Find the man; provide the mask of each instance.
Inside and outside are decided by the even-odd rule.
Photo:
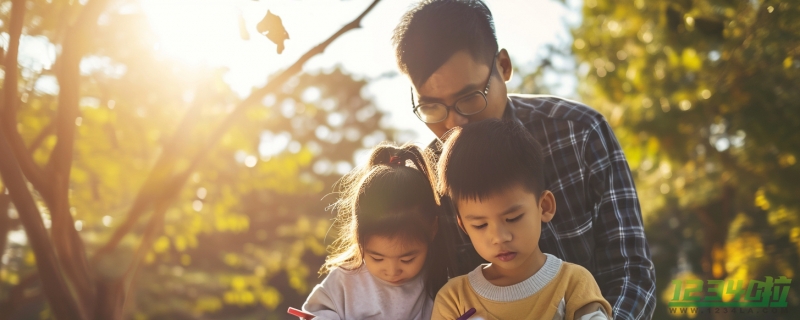
[[[551,96],[509,95],[505,84],[512,76],[512,65],[507,50],[498,48],[491,12],[480,0],[425,0],[407,12],[395,30],[393,38],[399,68],[412,80],[411,96],[413,111],[440,139],[452,128],[483,119],[500,118],[520,122],[543,147],[546,187],[555,195],[558,211],[551,222],[542,226],[540,244],[542,251],[586,268],[594,275],[603,295],[612,304],[614,319],[650,319],[655,307],[655,274],[644,232],[638,199],[626,159],[609,125],[602,115],[583,104]],[[465,235],[460,232],[463,252],[459,275],[472,270],[481,262]],[[442,147],[438,138],[429,147],[435,152]],[[457,228],[453,222],[446,225]]]

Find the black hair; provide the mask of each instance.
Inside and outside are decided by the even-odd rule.
[[[410,77],[414,85],[419,87],[456,52],[466,50],[475,61],[489,65],[497,51],[498,47],[492,15],[487,6],[481,0],[424,0],[404,14],[394,32],[392,38],[399,69]]]
[[[509,120],[487,119],[481,121],[470,123],[462,127],[457,127],[448,133],[438,165],[438,190],[440,194],[447,195],[455,202],[462,200],[479,201],[515,186],[520,185],[535,195],[537,200],[545,188],[542,151],[540,145],[523,125]]]
[[[454,270],[455,258],[447,242],[452,239],[447,228],[439,227],[445,222],[443,210],[439,205],[439,199],[433,188],[433,175],[430,171],[426,154],[422,153],[419,148],[413,145],[399,147],[383,144],[373,149],[366,166],[355,170],[344,177],[337,183],[339,198],[333,206],[338,214],[336,222],[340,234],[331,247],[331,251],[319,273],[326,273],[338,267],[351,270],[360,267],[364,258],[363,249],[371,236],[378,235],[399,240],[408,243],[418,242],[426,244],[428,248],[424,269],[426,292],[433,299],[440,288],[447,282],[449,270]]]

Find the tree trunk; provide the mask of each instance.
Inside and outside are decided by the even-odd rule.
[[[724,184],[722,194],[718,201],[713,203],[701,211],[699,215],[703,228],[704,235],[703,246],[702,266],[704,279],[725,279],[727,275],[724,265],[727,234],[733,214],[732,205],[734,188]],[[732,319],[730,313],[712,313],[711,318],[715,320],[727,320]]]
[[[5,194],[5,188],[0,188],[0,256],[2,256],[5,251],[5,249],[7,242],[7,237],[11,227],[10,222],[10,218],[8,214],[9,210],[10,200],[9,196]]]
[[[56,319],[123,319],[127,283],[138,269],[138,263],[158,233],[154,231],[148,233],[140,245],[137,256],[124,276],[109,279],[96,276],[96,272],[90,269],[83,243],[74,227],[74,222],[69,211],[69,185],[75,134],[75,120],[78,115],[80,74],[79,63],[88,47],[89,33],[95,26],[98,17],[107,4],[107,0],[92,0],[84,6],[75,24],[69,28],[57,64],[57,76],[59,88],[57,116],[53,125],[57,138],[57,143],[43,171],[37,167],[16,130],[16,56],[24,15],[24,0],[15,0],[11,10],[19,29],[12,24],[9,56],[6,62],[6,81],[3,114],[11,116],[0,124],[0,173],[4,183],[10,190],[10,198],[16,206],[36,257],[38,276],[41,280],[42,289]],[[343,27],[325,41],[310,50],[289,67],[261,88],[255,90],[231,112],[203,143],[199,151],[189,157],[190,167],[182,172],[176,172],[171,164],[175,158],[183,158],[182,154],[163,154],[152,171],[154,176],[167,177],[153,188],[149,182],[142,186],[124,222],[114,233],[109,241],[96,254],[93,260],[111,252],[144,214],[152,209],[151,204],[155,203],[159,206],[148,222],[148,230],[160,230],[163,225],[163,213],[177,197],[184,184],[220,139],[236,122],[246,109],[256,104],[267,94],[279,88],[289,79],[302,71],[302,66],[311,58],[322,53],[336,39],[346,32],[361,27],[360,22],[380,0],[374,0],[357,18]],[[52,217],[52,239],[48,234],[26,182],[26,177],[47,203]],[[198,124],[186,120],[179,128],[172,140],[182,142],[181,133]],[[36,280],[37,275],[32,275],[11,291],[23,292],[26,286]],[[51,175],[55,183],[43,183],[45,175]],[[18,31],[15,41],[14,30]],[[75,297],[69,288],[74,289]]]
[[[5,137],[4,130],[0,130],[0,174],[14,204],[27,235],[37,263],[37,269],[42,280],[42,288],[51,308],[58,319],[87,319],[72,296],[66,281],[63,277],[51,240],[44,225],[41,215],[29,190],[18,163]]]

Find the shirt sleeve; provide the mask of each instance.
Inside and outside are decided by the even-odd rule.
[[[432,313],[431,320],[452,320],[460,317],[463,313],[459,313],[457,304],[447,285],[440,290],[435,299]]]
[[[595,277],[603,295],[611,305],[615,319],[651,319],[656,305],[655,287],[655,272],[644,231],[640,206],[629,166],[619,144],[608,123],[603,119],[590,130],[585,141],[584,158],[588,174],[588,182],[590,205],[594,206],[593,230],[595,239]]]
[[[607,314],[616,314],[609,303],[603,296],[594,278],[590,272],[584,268],[578,265],[570,265],[569,267],[573,274],[569,280],[571,283],[564,299],[566,300],[565,315],[565,320],[577,320],[574,316],[579,309],[591,303],[597,302],[601,305],[603,309],[602,313]],[[580,320],[585,320],[585,316],[595,314],[591,313],[581,317]],[[595,318],[590,317],[591,320],[595,320]]]
[[[324,282],[316,286],[309,295],[302,307],[303,311],[316,315],[315,320],[339,320],[343,318],[339,316],[339,312],[336,303],[324,286]]]

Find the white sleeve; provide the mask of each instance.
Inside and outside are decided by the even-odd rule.
[[[591,313],[584,315],[579,319],[581,320],[608,320],[608,318],[605,313],[605,312],[601,307],[601,309]]]
[[[337,281],[326,281],[331,279],[326,279],[320,284],[316,285],[303,305],[301,310],[316,315],[315,320],[341,320],[345,317],[340,314],[339,306],[334,299],[325,286],[329,286],[335,283]]]

